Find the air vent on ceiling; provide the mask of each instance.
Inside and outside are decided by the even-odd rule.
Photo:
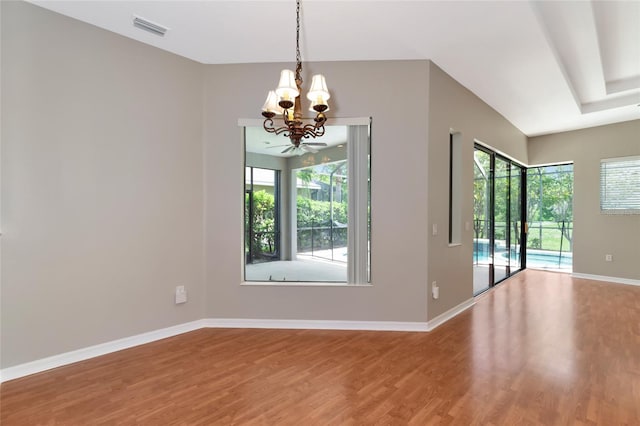
[[[133,23],[134,26],[150,32],[160,36],[165,36],[163,35],[170,29],[161,25],[147,20],[138,16],[134,16]]]

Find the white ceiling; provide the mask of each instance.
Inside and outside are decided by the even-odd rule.
[[[251,152],[279,157],[291,157],[299,154],[299,151],[283,153],[282,151],[291,146],[290,140],[281,135],[277,135],[265,132],[262,126],[256,127],[247,126],[245,129],[245,147],[247,152]],[[321,143],[325,143],[327,147],[317,146],[312,146],[312,148],[319,151],[328,148],[347,143],[347,126],[333,125],[327,125],[325,128],[325,133],[320,140],[308,139],[303,139],[302,142]]]
[[[303,0],[301,45],[303,60],[316,61],[430,59],[504,116],[524,133],[530,136],[636,119],[640,116],[640,1],[425,1]],[[47,1],[37,0],[32,3],[194,60],[208,64],[271,62],[295,62],[295,0],[268,1]],[[163,38],[131,25],[135,15],[171,28]]]

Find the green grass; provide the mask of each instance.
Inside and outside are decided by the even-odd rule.
[[[553,222],[535,222],[529,224],[529,233],[527,239],[527,248],[538,249],[553,251],[560,251],[561,242],[563,252],[571,251],[571,244],[566,237],[562,238],[561,226]],[[505,226],[504,222],[496,222],[495,226],[496,240],[505,240]]]
[[[571,244],[566,237],[562,238],[561,225],[560,226],[554,222],[534,222],[529,224],[529,233],[527,239],[527,248],[554,251],[559,251],[562,243],[562,252],[571,252],[572,248]],[[495,237],[498,241],[506,239],[505,234],[505,222],[495,222]],[[477,238],[487,238],[485,232],[481,232]],[[571,231],[568,235],[572,235]],[[510,231],[513,232],[512,228]]]
[[[527,240],[527,247],[546,250],[559,251],[562,240],[562,251],[571,251],[571,243],[566,238],[562,238],[562,233],[560,227],[554,222],[544,222],[540,223],[529,223],[529,232]],[[540,229],[542,226],[542,231],[540,234]]]

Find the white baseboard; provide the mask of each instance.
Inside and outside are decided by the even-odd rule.
[[[473,298],[440,315],[429,322],[362,321],[289,320],[267,319],[204,319],[157,330],[80,349],[6,368],[0,370],[0,383],[103,355],[170,337],[203,328],[256,328],[346,330],[423,332],[430,331],[473,305]]]
[[[640,280],[628,279],[624,278],[612,277],[596,275],[577,273],[571,273],[572,277],[593,280],[610,282],[629,285],[640,286]]]
[[[103,355],[125,349],[199,329],[204,327],[203,319],[153,331],[84,348],[17,365],[0,370],[0,383],[66,365]]]
[[[338,321],[316,320],[291,320],[269,319],[205,319],[206,327],[215,328],[259,328],[282,329],[311,329],[334,330],[351,330],[374,331],[400,331],[423,332],[428,331],[427,322],[406,322],[384,321]]]
[[[475,304],[474,298],[471,298],[450,309],[427,322],[427,331],[431,331],[437,327],[461,313]]]

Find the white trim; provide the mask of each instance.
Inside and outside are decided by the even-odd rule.
[[[203,328],[247,328],[339,330],[376,331],[429,332],[470,307],[474,304],[474,300],[470,299],[427,322],[370,321],[287,320],[279,319],[203,319],[104,343],[10,367],[0,370],[0,383],[30,375],[118,351],[141,345]]]
[[[362,126],[370,126],[372,121],[372,117],[329,117],[327,120],[327,125],[331,126],[332,125]]]
[[[528,167],[525,163],[518,159],[498,149],[493,146],[482,141],[478,139],[474,138],[473,142],[486,148],[505,158],[506,158],[514,162],[519,166],[524,167]]]
[[[602,281],[621,284],[631,285],[636,286],[640,286],[640,280],[628,279],[624,278],[612,277],[596,275],[577,273],[572,273],[571,276],[575,278],[586,279],[591,280]]]
[[[239,284],[242,286],[270,286],[293,287],[343,287],[347,288],[362,287],[366,288],[374,286],[371,283],[351,284],[344,282],[323,282],[317,281],[313,282],[295,281],[243,281]]]
[[[640,76],[636,76],[610,81],[605,82],[606,93],[609,94],[619,93],[624,91],[637,89],[640,85]]]
[[[29,362],[0,370],[0,383],[66,365],[114,352],[148,343],[177,335],[205,327],[204,319],[195,321],[136,335],[68,352]]]
[[[264,119],[254,118],[239,118],[238,121],[237,125],[240,127],[258,127],[262,125],[264,121]]]
[[[331,330],[349,330],[372,331],[398,331],[421,332],[428,331],[427,323],[421,322],[370,321],[341,321],[319,320],[295,320],[273,319],[243,319],[222,318],[218,319],[210,319],[206,320],[206,327],[215,328],[239,328],[282,329],[308,329]]]
[[[433,319],[427,322],[427,331],[431,331],[471,307],[475,304],[475,298],[471,298],[439,315]]]
[[[330,126],[337,125],[364,125],[369,126],[372,120],[371,117],[328,117],[326,125]],[[264,118],[238,118],[238,126],[243,127],[258,127],[263,126]],[[303,117],[303,119],[311,119],[313,118],[307,117]]]

